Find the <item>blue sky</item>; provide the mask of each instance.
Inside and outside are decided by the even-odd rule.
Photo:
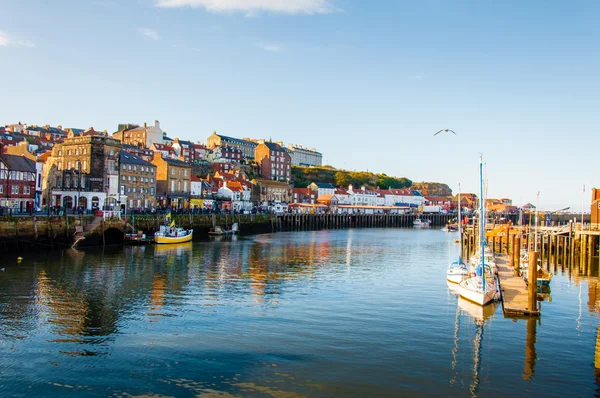
[[[317,148],[328,164],[341,168],[381,172],[418,181],[438,181],[473,192],[478,189],[478,152],[485,156],[490,197],[511,197],[516,204],[535,203],[538,190],[542,209],[570,208],[580,212],[582,200],[589,207],[591,186],[600,185],[595,171],[600,125],[599,100],[600,40],[600,1],[469,1],[423,0],[417,1],[303,0],[1,0],[0,5],[0,79],[0,124],[22,122],[115,131],[119,122],[143,123],[158,119],[170,136],[202,142],[214,131],[236,137],[270,138]],[[451,128],[459,134],[432,134],[443,128]]]

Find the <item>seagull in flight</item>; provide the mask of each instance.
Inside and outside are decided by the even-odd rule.
[[[433,135],[435,136],[442,132],[451,132],[455,135],[457,135],[457,133],[450,129],[444,129],[440,130]]]

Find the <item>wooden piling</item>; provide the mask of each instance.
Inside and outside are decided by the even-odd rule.
[[[530,251],[528,255],[528,261],[529,259],[528,268],[528,307],[530,311],[537,311],[537,273],[538,257],[538,253],[534,251]]]

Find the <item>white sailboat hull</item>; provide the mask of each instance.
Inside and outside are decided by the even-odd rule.
[[[459,285],[459,295],[465,299],[480,305],[485,305],[493,301],[496,295],[496,285],[494,280],[486,280],[486,291],[484,292],[482,288],[481,277],[476,276],[464,280]]]

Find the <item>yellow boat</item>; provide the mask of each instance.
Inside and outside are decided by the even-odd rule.
[[[187,230],[182,228],[176,227],[171,227],[163,225],[161,226],[159,231],[155,233],[154,238],[154,242],[157,244],[171,244],[188,242],[192,240],[193,234],[193,230],[191,229]]]

